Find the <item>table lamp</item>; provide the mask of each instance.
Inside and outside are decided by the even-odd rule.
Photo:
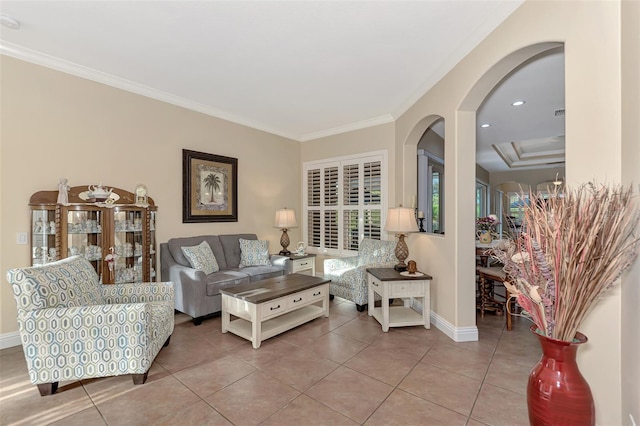
[[[394,269],[398,271],[405,271],[407,268],[405,261],[409,254],[409,249],[404,239],[407,234],[413,232],[418,232],[414,209],[401,207],[388,209],[388,212],[384,229],[385,231],[395,233],[398,238],[398,242],[395,249],[395,255],[398,260],[398,264],[394,266]]]
[[[282,249],[279,253],[281,255],[289,256],[291,253],[287,248],[290,243],[289,237],[287,233],[288,230],[297,227],[297,224],[294,211],[286,208],[276,211],[275,219],[274,223],[274,227],[282,230],[283,232],[281,237],[280,242]]]

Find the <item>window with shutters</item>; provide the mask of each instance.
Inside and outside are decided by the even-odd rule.
[[[381,239],[386,211],[386,152],[375,152],[358,156],[344,157],[304,163],[304,184],[303,188],[304,212],[303,234],[306,238],[305,242],[310,252],[338,255],[357,251],[360,241],[364,238]]]

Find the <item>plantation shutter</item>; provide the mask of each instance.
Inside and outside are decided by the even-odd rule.
[[[339,255],[357,251],[361,238],[381,239],[384,216],[383,204],[385,187],[384,174],[385,156],[381,154],[339,159],[323,162],[304,163],[304,196],[306,213],[303,234],[307,237],[306,245],[313,251]]]

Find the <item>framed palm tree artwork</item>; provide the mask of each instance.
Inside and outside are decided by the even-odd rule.
[[[237,222],[237,159],[233,158],[183,149],[183,223],[218,222]]]

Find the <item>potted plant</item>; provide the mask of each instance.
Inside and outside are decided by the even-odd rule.
[[[495,227],[499,224],[499,220],[497,216],[493,214],[485,217],[481,217],[476,219],[476,234],[479,241],[486,244],[490,243],[495,235],[496,237],[496,231]]]
[[[529,194],[530,203],[524,207],[523,231],[507,244],[492,250],[492,255],[501,260],[510,279],[505,285],[534,324],[531,328],[541,343],[543,352],[541,360],[531,371],[527,391],[530,424],[595,424],[595,413],[592,396],[588,385],[580,373],[574,359],[578,346],[588,339],[578,331],[584,319],[604,293],[613,287],[624,270],[633,264],[640,246],[638,231],[640,215],[631,187],[586,184],[573,189],[566,189],[563,194],[553,193],[546,197],[533,193]]]

